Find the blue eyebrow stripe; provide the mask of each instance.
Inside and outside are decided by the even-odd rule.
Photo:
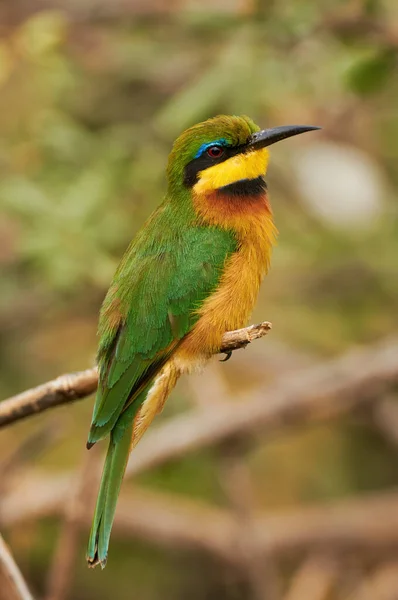
[[[211,142],[206,143],[202,144],[198,150],[198,151],[194,157],[195,159],[199,157],[206,151],[209,146],[215,145],[228,146],[228,141],[224,138],[219,138],[221,139],[211,141]]]

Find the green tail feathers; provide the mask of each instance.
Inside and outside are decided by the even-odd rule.
[[[89,565],[93,567],[100,563],[104,569],[107,559],[109,542],[118,498],[129,455],[133,425],[133,419],[124,430],[122,434],[117,436],[111,435],[109,446],[102,475],[88,546],[87,553],[87,561]]]

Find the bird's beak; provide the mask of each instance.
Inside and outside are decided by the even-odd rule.
[[[283,126],[262,130],[251,135],[246,145],[247,151],[260,149],[271,145],[277,142],[290,137],[310,131],[322,129],[320,127],[312,126],[289,125],[287,126]]]

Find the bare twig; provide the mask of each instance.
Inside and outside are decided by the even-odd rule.
[[[37,413],[59,405],[71,402],[87,397],[96,390],[98,379],[97,369],[93,368],[80,372],[60,376],[54,380],[19,394],[0,403],[0,428]],[[249,343],[265,335],[270,331],[272,326],[268,321],[224,334],[222,347],[219,353],[225,353],[246,347]]]
[[[63,375],[52,381],[46,383],[37,387],[26,391],[0,403],[0,428],[27,417],[50,408],[84,398],[94,392],[97,386],[98,377],[96,368],[88,369],[87,370],[72,374]]]
[[[251,342],[264,336],[271,330],[272,326],[270,322],[265,321],[259,324],[236,330],[225,333],[222,340],[222,345],[220,353],[225,353],[246,347]]]
[[[34,600],[19,569],[0,533],[0,582],[1,598],[5,600]]]

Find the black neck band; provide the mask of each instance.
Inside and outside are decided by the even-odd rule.
[[[228,185],[218,188],[217,192],[224,195],[240,197],[245,196],[252,196],[263,195],[267,189],[267,185],[263,176],[261,176],[254,179],[244,179],[240,180]]]

